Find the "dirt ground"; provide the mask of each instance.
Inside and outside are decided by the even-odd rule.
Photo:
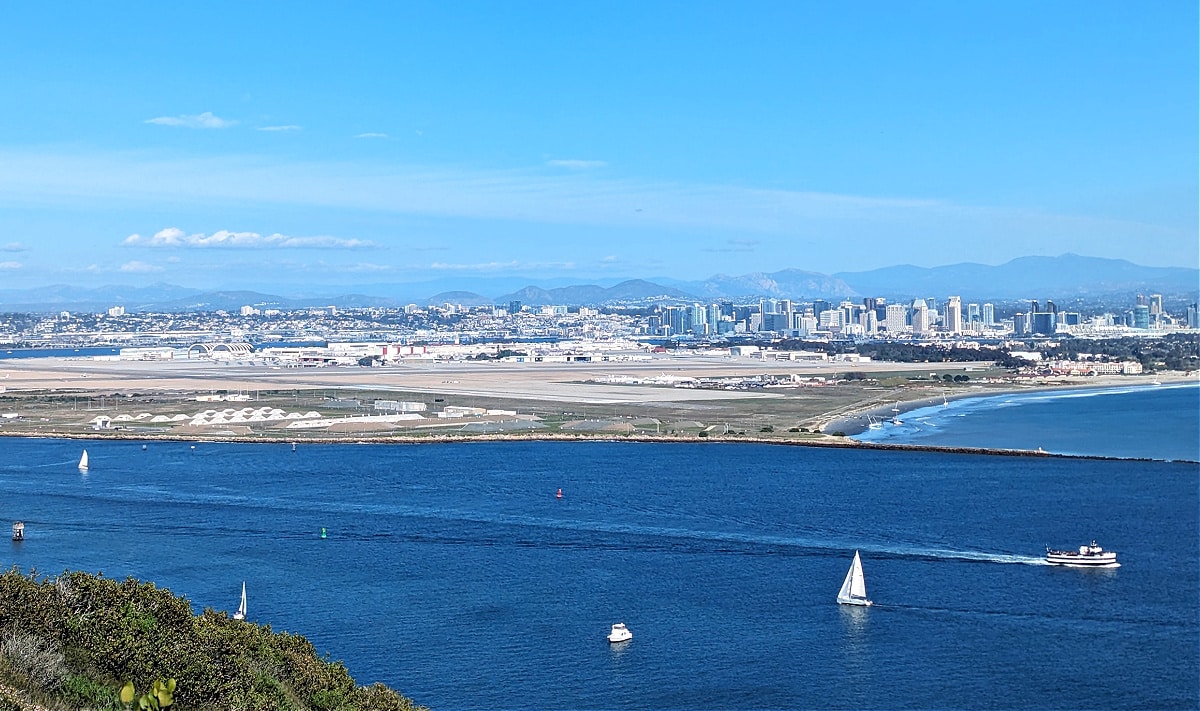
[[[1003,374],[986,363],[806,363],[712,356],[662,357],[650,361],[605,363],[432,363],[376,367],[285,368],[196,360],[158,362],[37,359],[0,361],[0,434],[19,435],[285,439],[294,440],[357,438],[365,432],[401,437],[472,436],[461,427],[468,422],[536,421],[541,432],[592,431],[610,436],[615,431],[688,436],[749,436],[784,439],[824,438],[815,432],[832,423],[846,422],[871,409],[924,398],[952,397],[1014,389],[1013,383],[980,383]],[[196,427],[180,423],[150,423],[153,416],[193,415],[208,410],[267,407],[343,420],[339,426],[300,430],[286,429],[280,422]],[[346,422],[346,418],[376,415],[374,400],[418,401],[427,404],[426,420],[386,425]],[[794,387],[702,388],[684,386],[679,380],[691,378],[753,378],[758,375],[817,379]],[[517,413],[480,418],[436,418],[447,405]],[[249,400],[225,402],[197,401],[197,396],[240,394]],[[114,430],[96,431],[92,421],[101,415],[112,418]],[[943,380],[945,374],[969,376],[966,383]],[[657,384],[629,384],[634,379],[657,380]]]

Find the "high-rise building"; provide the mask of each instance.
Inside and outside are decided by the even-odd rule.
[[[859,316],[859,323],[862,327],[865,334],[870,335],[876,335],[878,331],[878,321],[876,317],[876,313],[874,309],[869,309],[863,311]]]
[[[984,327],[990,327],[996,325],[994,309],[994,305],[990,303],[985,303],[982,307],[982,319]]]
[[[813,314],[819,317],[820,313],[832,309],[833,307],[832,303],[825,300],[817,299],[812,302]]]
[[[1132,327],[1140,329],[1148,329],[1150,326],[1150,308],[1148,304],[1139,304],[1133,308],[1133,320]]]
[[[522,302],[519,300],[513,300],[509,302],[508,309],[508,314],[516,314],[521,312],[522,308]]]
[[[838,308],[842,313],[841,323],[844,325],[854,324],[858,324],[858,315],[862,307],[848,300],[840,303]]]
[[[1164,313],[1162,300],[1163,298],[1161,294],[1152,294],[1149,298],[1150,315],[1160,315]]]
[[[820,312],[818,324],[821,330],[840,331],[843,324],[843,311],[840,309],[828,309]]]
[[[911,321],[912,331],[914,335],[925,335],[929,333],[932,327],[930,311],[925,300],[917,299],[913,304],[913,310],[911,316]]]
[[[1030,330],[1034,333],[1044,335],[1050,335],[1056,332],[1057,326],[1057,312],[1045,311],[1047,312],[1035,312],[1030,315]]]
[[[886,306],[885,319],[885,326],[889,334],[894,336],[907,330],[907,309],[901,304],[889,304]]]
[[[945,331],[956,334],[962,332],[962,324],[961,301],[960,296],[950,296],[947,304],[945,317],[943,325]]]
[[[688,308],[689,324],[691,331],[699,335],[703,335],[709,332],[707,325],[707,308],[700,304],[696,304]]]
[[[982,322],[980,308],[979,304],[973,303],[967,305],[966,323],[970,324],[972,330],[975,330]]]
[[[1187,307],[1186,316],[1186,324],[1188,328],[1195,329],[1200,328],[1200,309],[1198,303],[1193,303]]]
[[[1018,312],[1013,316],[1013,333],[1016,335],[1023,335],[1029,333],[1030,329],[1028,316],[1024,313]]]

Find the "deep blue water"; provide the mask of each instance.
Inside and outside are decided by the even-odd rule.
[[[881,429],[868,430],[853,437],[861,441],[949,446],[1043,450],[1051,453],[1173,460],[1200,461],[1200,387],[1193,384],[1078,390],[1064,390],[1006,394],[958,400],[900,414],[901,426],[885,420]]]
[[[383,681],[435,709],[1196,708],[1200,701],[1198,468],[1183,463],[1052,459],[822,449],[764,445],[511,442],[409,445],[304,445],[152,443],[0,438],[0,521],[25,520],[27,541],[0,544],[0,563],[54,574],[67,568],[154,580],[202,607],[233,610],[245,579],[251,620],[305,635],[322,651],[344,661],[360,683]],[[1065,569],[1038,564],[1044,545],[1073,546],[1092,538],[1119,552],[1122,568],[1110,570]],[[849,610],[833,601],[855,549],[861,549],[873,608]],[[619,649],[603,639],[617,621],[627,622],[635,639]],[[92,470],[83,476],[74,467],[83,445],[89,450]]]

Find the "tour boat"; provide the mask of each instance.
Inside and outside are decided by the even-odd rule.
[[[837,602],[841,604],[861,606],[870,606],[874,603],[866,597],[865,581],[859,552],[856,550],[852,563],[837,597]]]
[[[239,607],[233,616],[233,619],[238,620],[244,620],[246,616],[247,606],[246,592],[245,581],[243,583]]]
[[[1116,552],[1105,551],[1094,539],[1088,545],[1081,545],[1078,550],[1055,550],[1046,546],[1046,563],[1057,565],[1080,567],[1119,567]]]
[[[624,623],[617,623],[612,625],[611,631],[607,638],[610,643],[618,643],[628,641],[632,639],[632,633],[629,631]]]

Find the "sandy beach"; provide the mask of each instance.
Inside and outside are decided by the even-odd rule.
[[[822,425],[821,431],[830,434],[839,432],[850,437],[867,430],[872,419],[887,420],[914,410],[963,399],[993,397],[1015,394],[1045,391],[1110,389],[1200,382],[1198,374],[1166,373],[1155,376],[1105,376],[1058,378],[1027,384],[981,385],[972,387],[968,390],[960,390],[908,400],[903,400],[857,410],[832,419]]]

